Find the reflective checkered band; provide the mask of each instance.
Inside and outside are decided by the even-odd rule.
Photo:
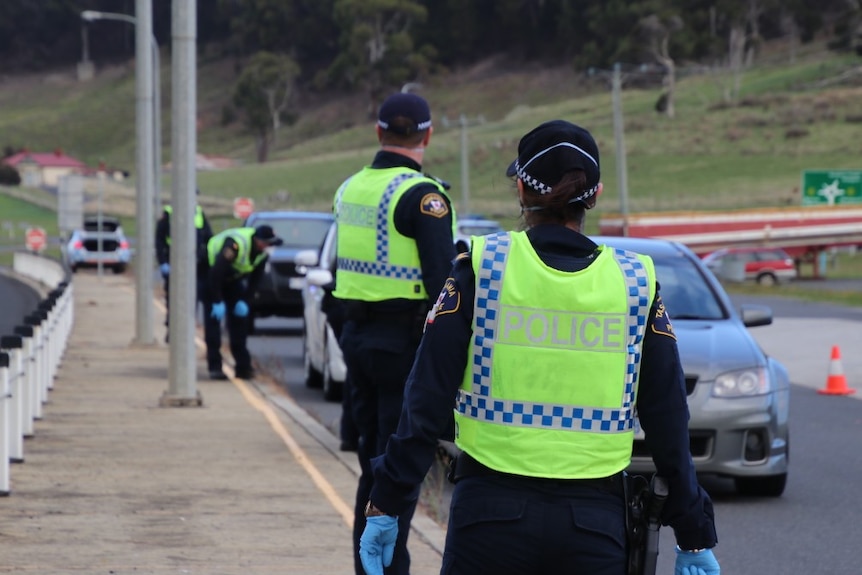
[[[372,262],[345,258],[337,258],[338,269],[363,274],[415,281],[422,281],[422,272],[420,268],[393,265],[389,263],[389,233],[388,216],[391,202],[394,195],[403,182],[410,179],[424,177],[422,173],[414,172],[400,174],[391,180],[384,191],[379,204],[376,223],[376,260]],[[348,182],[345,182],[338,191],[336,198],[336,209],[340,208],[341,198]]]
[[[341,184],[336,193],[334,202],[335,210],[336,215],[340,209],[342,197],[344,192],[347,187],[353,176],[348,178]]]
[[[625,279],[628,292],[627,335],[627,370],[623,397],[619,408],[608,408],[565,405],[496,399],[492,395],[491,371],[497,323],[500,313],[500,299],[503,276],[511,243],[507,232],[487,236],[481,257],[481,263],[478,271],[474,312],[473,358],[471,392],[459,390],[457,409],[462,415],[483,421],[514,426],[565,430],[616,433],[632,430],[637,377],[641,356],[640,350],[649,309],[649,288],[647,271],[636,254],[614,249],[612,253]]]

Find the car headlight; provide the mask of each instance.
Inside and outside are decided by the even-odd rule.
[[[712,395],[715,397],[725,398],[748,397],[766,394],[770,392],[770,384],[768,375],[765,368],[751,368],[723,373],[716,377],[712,390]]]

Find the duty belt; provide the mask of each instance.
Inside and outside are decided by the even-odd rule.
[[[387,310],[382,308],[374,303],[354,300],[344,300],[345,315],[347,320],[359,323],[372,322],[390,323],[398,325],[412,325],[420,315],[424,318],[426,304],[424,300],[417,302],[416,306],[411,308],[399,310]]]
[[[469,477],[486,476],[494,476],[510,478],[545,485],[559,485],[569,487],[586,487],[602,489],[609,492],[621,495],[624,493],[623,482],[624,477],[623,473],[617,473],[610,476],[601,478],[575,479],[545,478],[520,475],[497,471],[486,466],[465,452],[460,452],[452,462],[448,478],[452,483],[456,483],[462,479]]]

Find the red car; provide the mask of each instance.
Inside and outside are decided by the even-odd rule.
[[[772,285],[796,279],[798,272],[794,261],[783,249],[764,247],[735,247],[717,250],[703,257],[703,262],[717,277],[733,281],[751,280],[763,285]]]

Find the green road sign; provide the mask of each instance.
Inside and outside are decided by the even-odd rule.
[[[802,206],[862,204],[862,170],[844,170],[824,171],[805,170],[802,174]]]

